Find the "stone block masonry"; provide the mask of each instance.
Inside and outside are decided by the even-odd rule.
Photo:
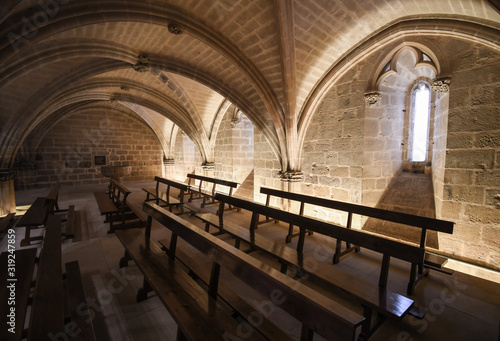
[[[127,114],[114,112],[110,110],[102,109],[97,111],[76,113],[63,119],[55,125],[42,138],[36,150],[30,155],[18,155],[17,165],[22,165],[27,157],[34,168],[30,173],[18,172],[17,183],[18,189],[24,189],[28,183],[31,187],[42,187],[49,186],[57,181],[62,181],[66,186],[104,184],[110,180],[100,173],[100,160],[106,165],[121,166],[132,166],[132,172],[130,176],[124,178],[124,181],[151,181],[155,175],[161,174],[162,156],[162,147],[156,136],[148,126],[139,119]]]

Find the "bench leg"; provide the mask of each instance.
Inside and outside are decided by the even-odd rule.
[[[417,265],[412,263],[410,273],[410,278],[407,289],[407,295],[413,295],[414,291],[414,287],[416,283],[417,271]]]
[[[383,257],[380,274],[379,283],[379,287],[384,289],[387,287],[389,271],[390,261],[390,256],[384,254]]]
[[[297,244],[297,252],[302,254],[305,241],[306,229],[302,227],[299,227],[300,231],[299,232],[299,238]]]
[[[374,334],[387,318],[379,313],[376,313],[376,317],[374,318],[372,309],[365,306],[363,308],[363,315],[365,318],[365,322],[363,323],[361,333],[357,341],[361,341],[368,340]]]
[[[302,326],[302,330],[301,334],[300,341],[313,341],[314,331],[309,328],[304,324]]]
[[[337,239],[336,244],[335,255],[334,253],[333,260],[333,264],[335,264],[339,263],[340,259],[341,251],[341,240]]]
[[[288,267],[289,266],[285,263],[283,262],[281,263],[280,272],[286,275]]]
[[[129,252],[125,251],[124,257],[121,258],[119,262],[119,268],[123,268],[128,266],[128,261],[132,260],[132,259],[128,253]]]
[[[290,243],[293,237],[293,229],[294,225],[290,224],[289,226],[289,230],[287,235],[286,238],[286,243]]]
[[[31,245],[30,244],[31,238],[30,239],[31,226],[26,226],[25,231],[25,238],[22,240],[21,240],[20,244],[22,247]]]
[[[144,277],[143,283],[143,287],[139,289],[138,290],[136,297],[136,299],[137,303],[141,302],[147,299],[148,293],[152,291],[153,291],[148,281]]]
[[[179,327],[178,326],[177,332],[176,341],[188,341],[188,340]]]
[[[114,233],[113,218],[111,215],[107,214],[106,216],[106,220],[109,221],[109,225],[110,223],[109,229],[107,233],[110,234]]]

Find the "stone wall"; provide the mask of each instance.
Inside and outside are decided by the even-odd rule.
[[[97,113],[96,110],[76,113],[64,118],[53,126],[43,138],[35,152],[30,155],[31,160],[34,165],[34,170],[29,174],[31,181],[22,177],[22,172],[17,180],[20,188],[26,183],[39,187],[49,186],[57,181],[62,181],[66,186],[100,184],[107,183],[109,179],[100,174],[100,165],[96,165],[96,156],[105,156],[105,165],[122,166],[132,166],[132,172],[130,176],[124,178],[125,181],[151,181],[155,175],[161,174],[162,147],[157,138],[149,127],[143,122],[138,119],[127,114],[114,112],[110,110],[100,109]]]
[[[179,181],[187,181],[187,174],[196,171],[196,160],[202,156],[195,156],[200,154],[199,152],[190,138],[179,129],[175,141],[174,156],[174,160],[173,164],[167,165],[166,177],[172,177]]]
[[[500,54],[492,49],[455,40],[444,42],[442,46],[448,56],[453,69],[449,97],[449,112],[442,209],[438,212],[440,218],[456,221],[454,235],[441,235],[444,251],[500,270]]]
[[[365,132],[364,109],[365,104],[363,94],[366,84],[355,77],[358,71],[355,67],[335,85],[326,96],[312,119],[305,138],[304,149],[303,169],[305,176],[304,183],[300,184],[299,192],[310,195],[355,203],[360,203],[362,198],[363,153],[364,144],[363,140]],[[308,205],[305,210],[305,214],[338,223],[345,222],[345,216],[336,212]]]
[[[236,118],[237,122],[232,122],[233,116],[226,114],[220,125],[215,144],[215,177],[239,183],[239,187],[242,186],[254,169],[254,128],[252,123],[245,115],[241,114]],[[253,183],[253,178],[248,180]],[[244,197],[250,197],[248,193]]]
[[[456,39],[438,38],[431,46],[440,46],[450,65],[452,80],[449,93],[440,93],[433,91],[430,146],[433,182],[437,218],[456,222],[454,235],[439,234],[439,248],[445,254],[494,268],[500,269],[500,92],[500,54],[484,46],[470,44]],[[361,104],[362,93],[367,89],[367,75],[375,66],[372,57],[355,66],[331,88],[313,117],[305,138],[303,158],[304,183],[292,185],[293,191],[371,206],[375,206],[404,164],[407,142],[404,138],[408,128],[408,89],[419,79],[430,81],[436,76],[430,67],[413,67],[416,61],[402,53],[395,72],[382,82],[379,88],[383,99],[373,106]],[[346,218],[321,209],[306,207],[306,214],[342,223]]]
[[[260,188],[263,187],[277,188],[282,189],[283,183],[278,177],[278,173],[281,169],[280,163],[273,152],[271,146],[265,137],[259,129],[255,128],[254,133],[254,197],[257,202],[265,203],[265,195],[260,194]],[[270,203],[276,206],[281,206],[281,202],[274,201]]]

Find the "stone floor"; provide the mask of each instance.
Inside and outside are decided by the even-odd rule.
[[[132,263],[126,269],[119,269],[118,263],[123,254],[123,247],[115,236],[107,233],[107,226],[100,215],[92,193],[97,187],[63,188],[59,198],[60,207],[64,208],[71,204],[75,205],[82,224],[74,240],[65,240],[63,244],[63,262],[78,260],[80,264],[87,296],[98,340],[175,340],[176,325],[158,298],[153,295],[145,302],[135,303],[136,290],[142,285],[142,278],[138,269]],[[499,340],[500,312],[500,273],[450,260],[449,266],[457,271],[451,276],[433,272],[420,282],[413,297],[417,305],[428,312],[422,321],[408,315],[401,323],[386,321],[371,339],[375,341],[444,340]],[[336,266],[377,283],[380,256],[366,249],[357,254],[348,255]],[[305,253],[318,261],[330,261],[332,241],[317,235],[307,237]],[[404,293],[408,279],[409,266],[403,262],[392,261],[388,287],[395,292]],[[284,240],[286,226],[270,223],[260,227],[257,232],[279,241]],[[37,196],[43,196],[47,188],[15,193],[18,206],[30,204]],[[303,282],[359,312],[359,307],[334,295],[322,284],[305,281]],[[126,183],[137,200],[141,200],[143,196],[141,189],[145,183]],[[249,221],[248,213],[231,211],[226,213],[228,218],[240,221]],[[157,240],[169,235],[167,229],[155,225],[152,237]],[[288,324],[287,329],[298,335],[299,325],[291,319],[283,318],[283,323]],[[278,264],[258,253],[251,253],[261,260],[278,268]],[[17,228],[17,248],[24,234],[23,228]],[[6,249],[6,238],[1,234],[0,249]],[[186,219],[202,226],[195,218],[185,215]],[[251,291],[242,284],[242,291],[248,296]],[[192,207],[199,210],[199,202],[193,201]],[[43,233],[42,228],[36,233]]]

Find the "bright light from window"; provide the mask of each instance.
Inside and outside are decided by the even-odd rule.
[[[412,144],[411,161],[417,162],[426,161],[429,125],[429,113],[430,89],[424,84],[420,84],[414,92],[414,101],[413,124]]]

